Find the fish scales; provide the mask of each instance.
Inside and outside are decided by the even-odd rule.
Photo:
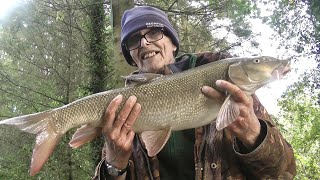
[[[104,92],[91,95],[73,102],[69,104],[53,110],[53,118],[56,123],[54,123],[56,126],[56,131],[59,132],[64,133],[70,129],[70,128],[89,123],[97,126],[100,122],[106,107],[110,102],[116,95],[116,93],[112,91],[108,91]]]
[[[203,85],[213,86],[215,81],[219,79],[226,79],[226,69],[229,64],[227,61],[215,62],[220,65],[203,68],[199,68],[177,74],[174,76],[164,76],[149,83],[144,84],[132,87],[128,87],[95,94],[57,109],[55,111],[53,117],[57,122],[54,124],[65,125],[57,128],[57,131],[64,133],[71,128],[82,124],[91,123],[97,126],[100,122],[106,107],[114,97],[121,93],[126,98],[132,95],[137,96],[138,101],[142,107],[142,112],[132,128],[137,132],[140,132],[148,130],[159,130],[171,126],[173,130],[179,130],[188,128],[201,126],[205,123],[208,124],[208,122],[198,123],[194,123],[194,119],[198,119],[197,116],[202,112],[206,114],[211,109],[213,105],[208,104],[208,99],[203,96],[200,89]],[[124,102],[120,105],[123,106]]]
[[[146,129],[151,130],[158,130],[170,126],[174,130],[179,130],[189,128],[190,126],[195,127],[203,125],[202,123],[196,123],[195,119],[198,119],[197,115],[209,111],[212,105],[207,105],[205,104],[211,101],[204,97],[200,89],[204,85],[213,85],[215,80],[220,79],[226,79],[226,73],[223,72],[221,67],[217,69],[222,73],[216,73],[220,75],[212,76],[210,72],[215,70],[211,68],[203,68],[178,74],[175,76],[168,76],[165,78],[153,82],[140,87],[147,90],[150,94],[154,94],[154,90],[162,90],[152,98],[146,95],[135,94],[143,109],[139,118],[134,125],[134,129],[139,132]],[[154,129],[150,129],[150,124],[152,123]],[[220,64],[227,64],[225,61]]]

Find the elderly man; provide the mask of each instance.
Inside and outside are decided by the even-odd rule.
[[[139,104],[139,100],[134,95],[124,100],[120,94],[108,106],[105,113],[105,124],[102,131],[106,141],[102,160],[97,167],[94,179],[161,179],[198,179],[293,179],[296,172],[295,162],[291,146],[286,142],[260,103],[255,95],[248,97],[236,86],[226,81],[218,80],[216,84],[229,93],[240,108],[240,114],[236,121],[222,131],[217,131],[214,123],[198,128],[174,132],[165,146],[156,157],[148,157],[144,148],[144,144],[140,139],[139,134],[135,134],[131,128],[143,107]],[[170,74],[186,70],[207,63],[229,57],[227,54],[219,53],[186,54],[176,58],[179,48],[179,42],[177,33],[169,21],[165,13],[158,9],[146,6],[141,6],[129,10],[124,13],[122,20],[122,31],[121,35],[122,51],[128,64],[140,68],[136,73],[147,73]],[[223,102],[224,96],[212,88],[206,86],[202,88],[203,94],[207,97]],[[125,101],[125,105],[119,110],[120,102]]]

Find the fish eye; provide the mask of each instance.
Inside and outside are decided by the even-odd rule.
[[[254,59],[253,62],[257,64],[260,63],[260,59]]]

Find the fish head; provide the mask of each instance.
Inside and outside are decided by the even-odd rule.
[[[248,92],[252,94],[259,88],[275,80],[281,79],[284,76],[290,71],[290,60],[281,60],[273,57],[265,56],[259,56],[261,57],[244,58],[240,59],[229,66],[228,73],[230,80],[239,87],[243,90]]]

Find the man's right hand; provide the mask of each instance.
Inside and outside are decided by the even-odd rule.
[[[127,100],[122,108],[117,115],[117,110],[118,110],[123,99],[123,95],[119,95],[113,99],[110,103],[105,112],[104,121],[104,125],[102,128],[102,133],[105,138],[106,143],[105,147],[106,151],[106,161],[113,166],[119,169],[124,169],[127,165],[132,152],[132,144],[135,133],[132,129],[132,126],[138,117],[141,111],[141,105],[137,102],[137,98],[134,96],[130,96]]]

